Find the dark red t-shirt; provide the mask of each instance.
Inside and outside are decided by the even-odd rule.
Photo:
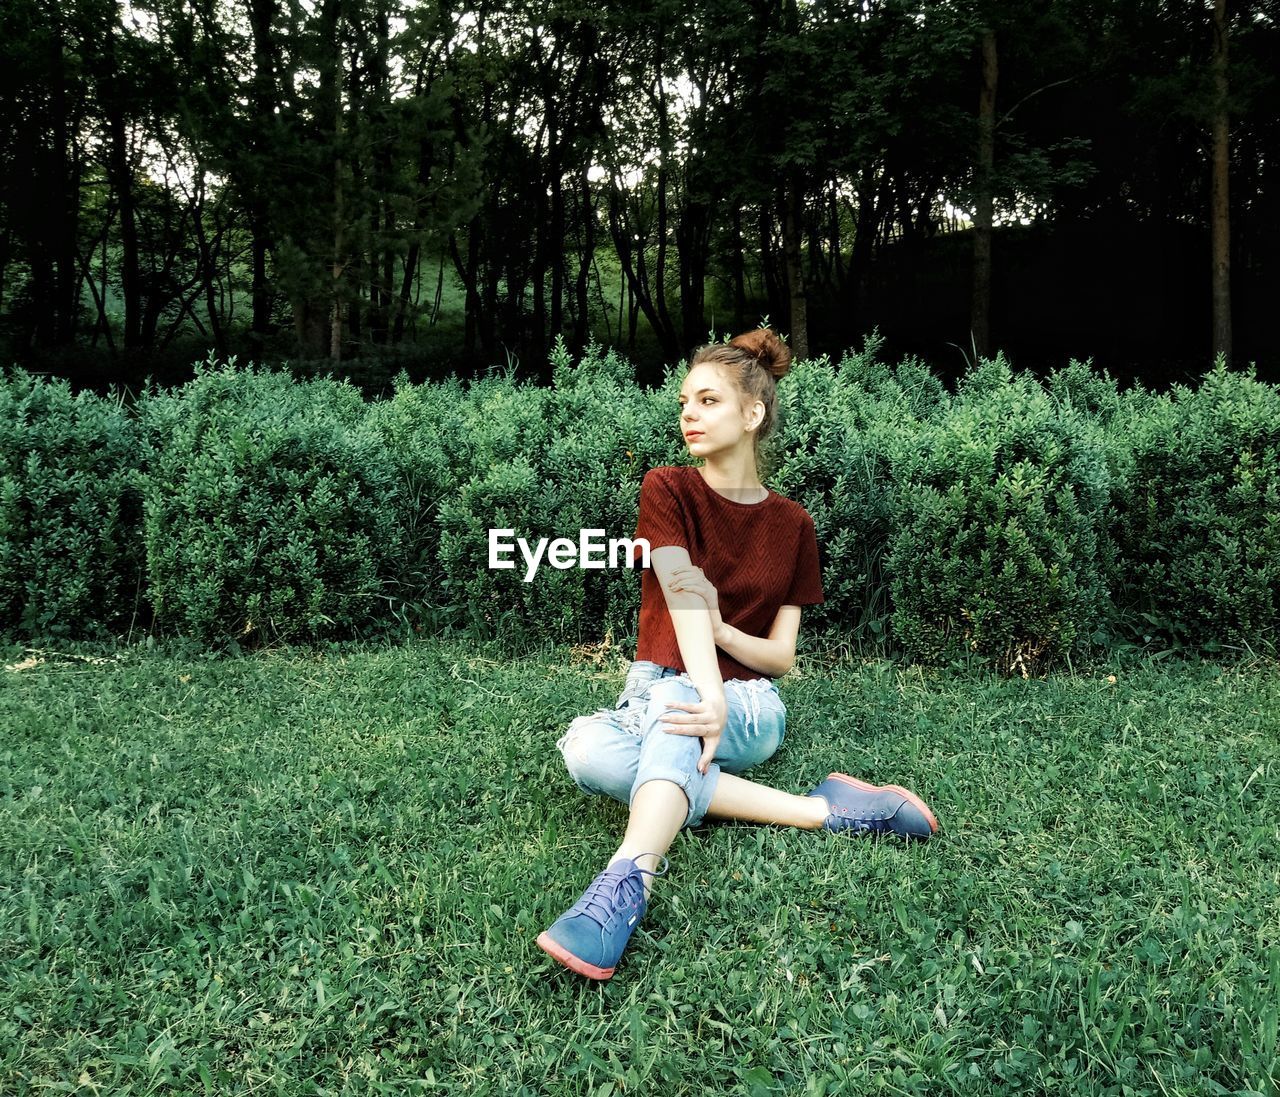
[[[814,521],[803,507],[771,490],[765,499],[756,503],[740,503],[724,497],[708,485],[695,467],[664,466],[649,470],[642,482],[636,538],[647,538],[651,551],[663,546],[682,546],[716,589],[722,620],[749,635],[767,637],[781,606],[818,604],[824,601]],[[643,571],[636,658],[685,671],[668,605],[652,567]],[[716,649],[722,680],[768,677]]]

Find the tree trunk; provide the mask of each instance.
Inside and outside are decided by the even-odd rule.
[[[547,334],[547,272],[555,241],[548,240],[550,215],[547,196],[550,181],[544,174],[537,188],[534,257],[531,273],[532,307],[532,322],[531,341],[534,346],[543,347],[550,345]],[[548,165],[555,163],[554,141],[557,122],[554,106],[550,104],[547,112],[548,148]]]
[[[479,231],[480,216],[473,219],[468,236],[468,254],[465,262],[460,252],[455,233],[450,233],[448,240],[449,250],[459,277],[465,288],[464,326],[464,352],[467,358],[474,359],[477,353],[477,338],[481,309],[480,296],[476,280],[476,249],[475,237]]]
[[[342,280],[344,264],[344,212],[342,178],[343,159],[340,153],[335,156],[333,173],[334,183],[334,251],[332,263],[332,300],[329,347],[329,358],[336,362],[342,358],[343,305]],[[341,141],[340,127],[335,132],[335,141]]]
[[[1228,42],[1226,0],[1215,0],[1213,17],[1214,45],[1212,64],[1214,95],[1212,126],[1212,149],[1211,222],[1213,354],[1222,356],[1229,362],[1232,355],[1232,326],[1230,284],[1229,134],[1227,51]]]
[[[260,354],[269,332],[270,300],[266,269],[269,246],[267,222],[262,205],[256,205],[249,213],[250,230],[252,239],[252,286],[251,325],[249,335],[250,343]]]
[[[412,288],[420,276],[419,265],[421,261],[422,219],[420,201],[414,201],[415,210],[408,254],[404,262],[403,276],[395,310],[390,342],[397,345],[402,341]],[[418,142],[416,173],[417,196],[425,193],[430,180],[431,165],[434,152],[433,143],[425,133]],[[419,69],[415,83],[414,97],[423,95],[423,72]]]
[[[705,286],[711,210],[706,203],[691,198],[686,187],[684,207],[681,212],[677,233],[679,245],[681,300],[681,330],[684,346],[687,351],[702,342],[706,338]]]
[[[543,346],[547,344],[547,321],[546,288],[547,256],[548,216],[545,189],[540,186],[536,204],[537,214],[535,229],[534,258],[531,274],[531,305],[532,311],[531,340],[534,345]]]
[[[991,353],[990,318],[992,262],[991,256],[993,213],[993,185],[996,93],[998,74],[997,49],[995,31],[989,28],[982,31],[982,81],[979,99],[978,124],[978,151],[976,167],[976,181],[971,329],[975,355],[987,358]]]
[[[341,151],[351,180],[347,191],[352,209],[351,221],[344,231],[347,293],[343,295],[343,315],[346,327],[344,341],[358,357],[366,343],[376,342],[378,299],[378,261],[376,243],[380,228],[379,193],[375,168],[368,160],[370,116],[374,109],[367,98],[365,77],[368,70],[367,42],[361,33],[362,28],[353,25],[353,31],[360,36],[360,46],[350,51],[345,106],[349,107],[344,120],[350,139]],[[340,101],[337,108],[342,116],[344,103]]]
[[[668,227],[667,187],[669,176],[667,152],[670,134],[669,117],[662,75],[664,56],[660,37],[657,61],[658,82],[659,152],[659,165],[657,175],[657,246],[656,267],[653,280],[653,299],[669,361],[681,357],[683,351],[671,320],[666,300],[665,286]]]
[[[217,250],[222,238],[220,233],[211,244],[204,227],[205,205],[205,169],[203,163],[197,162],[195,199],[192,204],[191,213],[199,256],[199,280],[204,293],[206,309],[208,315],[216,352],[224,357],[228,351],[218,306],[217,293]]]
[[[402,282],[394,308],[395,312],[390,341],[398,346],[403,339],[406,317],[409,311],[410,296],[416,281],[420,285],[421,244],[423,228],[420,201],[414,201],[415,210],[408,253],[404,261]],[[419,139],[416,171],[417,197],[425,193],[430,180],[431,164],[434,151],[433,143],[425,134]],[[415,84],[415,96],[423,95],[423,74],[420,69]]]
[[[741,207],[734,199],[732,213],[733,243],[730,258],[734,305],[734,331],[742,331],[746,323],[745,262]]]
[[[845,278],[845,271],[842,253],[842,239],[838,190],[837,180],[832,180],[827,204],[828,226],[828,237],[830,245],[829,281],[833,290],[838,293],[843,286]]]
[[[766,310],[771,317],[780,316],[784,304],[784,287],[779,283],[773,240],[773,227],[771,215],[771,202],[762,200],[759,209],[759,231],[762,271],[766,301]]]
[[[109,138],[108,153],[109,176],[119,205],[121,241],[121,281],[124,304],[124,347],[126,351],[140,346],[141,318],[141,285],[138,236],[131,165],[129,161],[124,107],[118,92],[104,90],[102,106],[108,125]],[[114,47],[114,30],[107,31],[107,57],[113,83],[121,77]]]
[[[872,166],[863,166],[859,174],[850,261],[847,279],[849,308],[850,313],[856,323],[860,322],[862,311],[868,297],[869,273],[874,250],[875,226],[877,214],[876,186]]]
[[[670,362],[680,357],[680,351],[676,335],[658,312],[651,295],[645,265],[645,244],[623,216],[621,195],[616,178],[610,185],[609,211],[610,231],[630,295],[628,311],[629,327],[628,348],[634,352],[638,315],[642,312],[661,343],[665,360]]]
[[[807,304],[802,258],[803,192],[793,172],[784,184],[783,201],[783,240],[789,311],[789,347],[796,360],[808,359]]]
[[[420,261],[420,242],[415,234],[404,263],[403,277],[396,307],[391,337],[391,342],[398,345],[403,339],[405,320],[408,311],[410,297]]]
[[[75,122],[69,117],[65,73],[63,62],[64,43],[60,27],[53,39],[50,78],[50,104],[53,135],[53,180],[59,200],[53,203],[51,226],[53,230],[54,264],[53,337],[56,344],[65,345],[74,342],[79,309],[80,274],[76,240],[78,231],[80,166],[74,132]]]
[[[332,102],[333,118],[332,128],[334,147],[333,170],[334,209],[333,214],[333,251],[331,271],[331,290],[332,300],[330,316],[329,357],[334,362],[341,361],[344,313],[343,275],[346,264],[346,236],[343,176],[344,165],[343,106],[343,71],[340,33],[334,33],[334,41]],[[334,19],[336,32],[339,19]]]
[[[627,305],[628,327],[627,349],[630,354],[634,355],[637,346],[638,324],[640,313],[639,303],[636,297],[633,286],[628,281],[627,290]]]
[[[11,232],[7,223],[0,227],[0,316],[4,313],[5,278],[10,256],[11,244]]]
[[[268,154],[269,137],[267,127],[274,114],[276,100],[271,23],[274,17],[276,0],[251,0],[249,6],[254,58],[251,93],[258,124],[253,127],[254,182],[249,189],[247,209],[251,241],[251,283],[252,315],[249,335],[251,344],[260,354],[270,332],[270,287],[267,280],[267,258],[270,247],[270,234],[267,202],[264,191],[262,165]]]
[[[592,157],[588,154],[583,157],[579,180],[582,209],[580,222],[583,226],[583,246],[576,284],[577,313],[573,341],[573,352],[581,355],[591,335],[589,312],[589,276],[595,257],[596,208],[593,199],[588,174]]]
[[[120,211],[121,247],[121,282],[124,307],[124,346],[126,350],[140,346],[141,284],[135,206],[130,167],[127,155],[127,141],[123,111],[116,102],[107,109],[110,138],[109,161],[112,167],[111,174]]]
[[[95,303],[97,318],[92,333],[91,346],[96,346],[100,331],[104,334],[109,352],[114,355],[116,350],[105,308],[106,281],[104,264],[104,280],[101,293],[91,270],[91,259],[97,248],[97,241],[90,248],[89,255],[81,259],[84,280],[88,285]],[[107,233],[105,229],[101,240],[105,244]]]
[[[539,342],[535,349],[541,355],[564,330],[564,285],[565,225],[563,180],[564,171],[561,135],[552,131],[550,135],[551,169],[550,175],[551,195],[550,201],[551,221],[545,255],[550,266],[551,280],[551,296],[550,327],[546,343]]]

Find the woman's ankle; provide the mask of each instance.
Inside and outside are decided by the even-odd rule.
[[[663,859],[657,855],[637,851],[632,853],[624,845],[614,854],[609,863],[610,866],[621,860],[633,860],[638,868],[645,870],[641,875],[647,898],[651,893],[654,876],[650,874],[656,872]]]
[[[825,798],[812,796],[801,797],[812,806],[806,808],[809,817],[805,825],[805,829],[822,829],[825,822],[830,812],[830,808]]]

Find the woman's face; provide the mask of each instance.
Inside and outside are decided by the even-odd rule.
[[[704,458],[714,453],[724,452],[738,446],[753,447],[753,432],[763,416],[763,404],[757,401],[745,414],[740,393],[735,384],[721,375],[720,371],[711,363],[702,363],[691,368],[684,379],[679,396],[681,431],[690,453]]]

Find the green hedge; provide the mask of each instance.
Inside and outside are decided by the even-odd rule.
[[[6,633],[42,637],[103,639],[129,627],[142,581],[144,551],[137,535],[140,517],[136,472],[139,450],[136,424],[119,400],[99,398],[86,391],[73,396],[66,381],[47,381],[19,371],[0,379],[0,629]]]
[[[1072,655],[1085,657],[1108,641],[1106,571],[1098,545],[1104,536],[1110,484],[1103,427],[1084,414],[1053,400],[1038,382],[1024,374],[1015,375],[1000,357],[968,372],[946,412],[930,422],[918,422],[897,435],[891,545],[886,566],[892,577],[895,634],[911,657],[928,663],[975,653],[1007,672],[1029,672]]]
[[[825,359],[797,363],[778,389],[778,444],[783,453],[771,486],[804,505],[814,519],[823,564],[824,604],[805,611],[807,621],[826,629],[837,629],[861,647],[885,642],[892,608],[885,559],[893,533],[892,521],[895,447],[898,436],[944,411],[948,399],[939,378],[911,359],[894,368],[876,363],[879,341],[872,339],[861,353],[847,353],[833,369]]]
[[[146,393],[138,405],[143,437],[143,538],[148,566],[148,592],[159,631],[183,633],[204,642],[291,642],[357,634],[385,613],[384,586],[390,562],[400,556],[401,528],[396,521],[396,485],[389,453],[366,424],[366,409],[356,388],[326,380],[295,382],[282,373],[217,366],[212,361],[197,368],[196,377],[178,392]]]
[[[403,374],[395,379],[393,397],[368,405],[365,427],[382,448],[394,485],[392,500],[399,551],[388,561],[384,585],[387,618],[402,632],[441,629],[461,622],[462,616],[451,603],[451,583],[440,562],[441,509],[455,493],[458,482],[470,476],[470,464],[458,466],[463,457],[459,450],[461,411],[469,401],[466,390],[456,378],[436,384],[410,385]]]
[[[1119,606],[1140,618],[1137,631],[1167,636],[1184,645],[1200,645],[1213,652],[1224,646],[1274,648],[1280,603],[1280,389],[1257,381],[1255,374],[1230,372],[1220,360],[1195,390],[1177,384],[1167,396],[1143,399],[1140,411],[1125,422],[1133,462],[1129,490],[1116,500],[1114,524],[1121,580],[1114,594]]]
[[[639,574],[628,569],[558,570],[543,564],[533,582],[524,582],[525,568],[517,551],[515,570],[488,570],[488,529],[509,528],[527,539],[563,536],[575,538],[580,529],[604,529],[604,539],[635,534],[640,480],[650,467],[681,462],[677,393],[682,376],[673,370],[658,391],[642,392],[633,385],[631,366],[612,353],[592,348],[576,366],[561,345],[553,356],[553,386],[547,389],[515,384],[509,377],[495,377],[475,385],[464,407],[466,453],[456,460],[466,473],[441,509],[440,565],[450,584],[451,600],[469,628],[481,635],[538,637],[579,642],[598,638],[608,630],[618,637],[634,630],[639,601]]]
[[[542,568],[525,583],[523,569],[488,569],[488,529],[506,527],[531,540],[599,528],[608,539],[634,533],[640,481],[648,467],[689,462],[679,437],[677,396],[684,369],[671,368],[657,390],[639,390],[626,359],[593,345],[576,363],[560,344],[552,356],[553,384],[543,389],[498,371],[478,380],[413,385],[397,377],[392,397],[366,404],[352,385],[208,361],[181,390],[144,393],[133,408],[15,372],[0,384],[0,624],[10,636],[119,637],[130,623],[209,644],[280,642],[449,630],[480,637],[584,641],[633,635],[640,587],[634,571]],[[779,426],[766,465],[768,483],[810,510],[818,532],[827,602],[806,612],[806,635],[820,628],[848,645],[924,662],[963,660],[1022,674],[1090,655],[1116,639],[1181,648],[1274,650],[1280,577],[1280,390],[1218,364],[1194,390],[1119,392],[1112,379],[1076,362],[1039,382],[999,358],[972,367],[950,396],[929,369],[913,361],[884,366],[874,340],[859,353],[798,363],[779,389]]]

